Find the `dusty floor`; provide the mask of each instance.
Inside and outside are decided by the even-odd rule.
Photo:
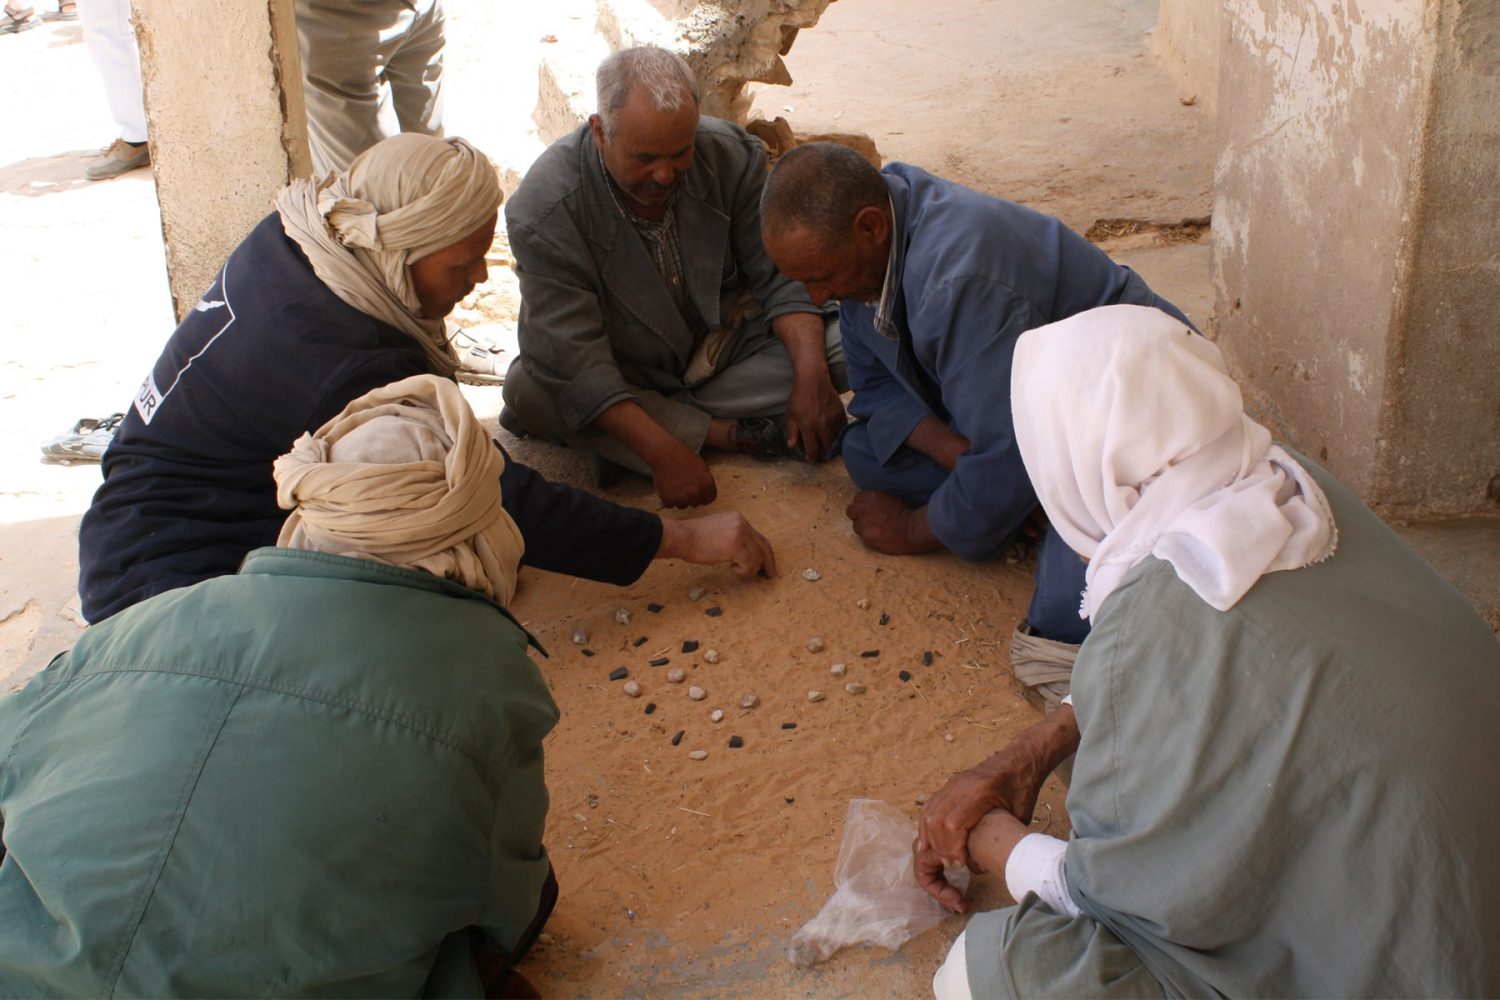
[[[553,654],[542,664],[564,716],[548,747],[553,804],[548,834],[564,897],[527,972],[549,995],[920,995],[962,921],[954,918],[895,953],[854,949],[809,972],[784,962],[786,940],[826,899],[848,799],[873,796],[915,813],[916,800],[1038,716],[1009,679],[1005,646],[1031,592],[1024,565],[968,566],[946,555],[896,561],[863,551],[842,514],[852,490],[840,466],[766,466],[735,458],[715,461],[722,509],[740,509],[773,540],[782,572],[776,580],[745,583],[698,567],[664,563],[624,590],[526,571],[516,610]],[[1103,217],[1172,222],[1209,212],[1213,123],[1204,108],[1186,105],[1145,48],[1155,9],[1150,0],[1061,0],[1045,10],[1022,0],[948,0],[923,6],[920,22],[899,0],[839,0],[788,57],[797,84],[757,98],[765,115],[785,114],[797,129],[868,131],[885,153],[1058,215],[1081,230]],[[86,153],[113,138],[76,25],[52,25],[0,42],[0,87],[19,97],[0,136],[0,256],[7,334],[0,381],[0,690],[15,686],[75,639],[73,531],[99,477],[95,466],[42,466],[35,447],[79,418],[121,409],[171,329],[153,184],[147,171],[99,185],[81,180]],[[502,17],[478,0],[450,0],[450,126],[513,165],[535,153],[523,119],[539,36],[586,30],[575,3]],[[1202,324],[1210,308],[1207,243],[1165,246],[1139,240],[1109,246]],[[514,453],[558,477],[585,484],[577,457],[513,440]],[[1060,788],[1050,787],[1037,825],[1065,831]],[[646,690],[630,700],[605,675],[625,664]],[[503,273],[479,311],[504,319],[508,287]],[[620,502],[656,507],[641,481],[609,494]],[[973,893],[981,905],[1004,902],[1004,887],[982,878]],[[482,417],[497,413],[498,390],[467,391]],[[575,626],[588,630],[591,658],[569,640]],[[666,682],[671,666],[687,668],[687,685]],[[689,683],[708,690],[701,704],[687,698]],[[758,708],[738,709],[743,693],[757,693]],[[709,590],[696,604],[686,594],[695,583]],[[842,681],[828,673],[835,661],[849,666]]]

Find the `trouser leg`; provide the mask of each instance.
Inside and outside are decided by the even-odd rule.
[[[1085,582],[1086,565],[1050,525],[1039,549],[1037,560],[1036,586],[1027,619],[1035,635],[1074,645],[1082,643],[1090,631],[1089,622],[1078,615]]]
[[[968,983],[974,995],[1009,997],[1123,997],[1159,998],[1165,995],[1162,985],[1148,970],[1137,955],[1107,928],[1087,916],[1061,917],[1030,894],[1019,906],[974,915],[965,931]]]
[[[79,0],[78,8],[86,46],[101,79],[111,115],[120,130],[120,138],[131,144],[147,141],[147,125],[143,102],[143,87],[136,40],[132,24],[129,0]]]
[[[755,326],[743,337],[712,377],[685,390],[676,397],[700,408],[713,417],[727,418],[775,416],[785,413],[794,378],[794,370],[784,345],[765,322],[757,320]],[[825,319],[825,355],[834,387],[840,392],[847,391],[847,370],[836,316]]]
[[[401,131],[441,136],[443,132],[442,99],[443,50],[445,42],[445,14],[440,0],[428,0],[417,4],[412,26],[386,64],[384,76],[391,90],[391,99]]]
[[[355,156],[384,137],[380,122],[384,94],[380,72],[383,50],[394,51],[413,18],[411,10],[395,0],[377,3],[350,4],[345,0],[296,0],[295,6],[305,85],[304,89],[314,173],[316,177],[347,168]]]
[[[641,458],[615,438],[591,428],[585,432],[573,431],[563,420],[554,398],[529,375],[518,357],[507,372],[502,389],[506,410],[528,433],[552,442],[591,451],[609,460],[648,477],[652,475],[651,469]],[[635,389],[637,400],[647,414],[678,440],[695,452],[701,451],[708,432],[710,415],[702,410],[651,390]]]
[[[911,507],[923,506],[947,478],[948,472],[927,456],[911,448],[902,447],[884,464],[878,459],[870,443],[867,424],[861,421],[850,425],[839,438],[840,451],[851,478],[860,489],[877,491],[893,495]]]

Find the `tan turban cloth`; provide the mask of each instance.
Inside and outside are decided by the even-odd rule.
[[[355,557],[427,572],[484,593],[507,607],[513,595],[525,540],[502,505],[499,478],[505,462],[452,380],[421,374],[361,395],[314,434],[304,434],[273,464],[279,506],[292,511],[279,536],[277,545]]]
[[[344,302],[374,318],[413,335],[422,345],[435,374],[452,375],[458,366],[441,318],[424,318],[407,270],[410,263],[469,237],[496,212],[503,199],[496,169],[489,159],[462,139],[403,133],[377,143],[355,159],[346,173],[331,174],[320,182],[297,180],[281,191],[276,202],[286,233],[302,248],[319,278]]]

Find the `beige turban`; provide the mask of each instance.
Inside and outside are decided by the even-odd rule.
[[[494,164],[465,141],[404,132],[374,145],[355,159],[346,173],[335,173],[316,183],[306,179],[295,181],[280,193],[276,203],[286,232],[302,248],[319,278],[342,300],[371,317],[414,335],[423,345],[434,373],[451,376],[457,365],[441,318],[425,319],[408,271],[408,264],[469,237],[496,212],[503,198]]]
[[[525,540],[502,505],[499,478],[505,463],[454,382],[434,375],[413,376],[363,395],[313,434],[304,434],[273,464],[279,506],[291,511],[276,544],[354,557],[425,571],[485,593],[504,606],[511,600]]]

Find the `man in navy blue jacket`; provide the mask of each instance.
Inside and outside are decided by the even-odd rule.
[[[858,534],[872,549],[897,555],[946,549],[973,562],[996,557],[1038,506],[1014,439],[1009,400],[1011,356],[1021,333],[1101,305],[1121,303],[1155,306],[1186,322],[1186,318],[1136,275],[1051,217],[965,188],[907,164],[893,163],[878,171],[852,150],[828,142],[800,146],[781,157],[766,186],[762,203],[764,244],[782,273],[805,284],[815,304],[837,298],[855,420],[839,441],[846,466],[861,491],[848,510]],[[1084,567],[1050,530],[1041,543],[1036,592],[1027,616],[1032,634],[1075,645],[1088,633],[1078,612]]]

